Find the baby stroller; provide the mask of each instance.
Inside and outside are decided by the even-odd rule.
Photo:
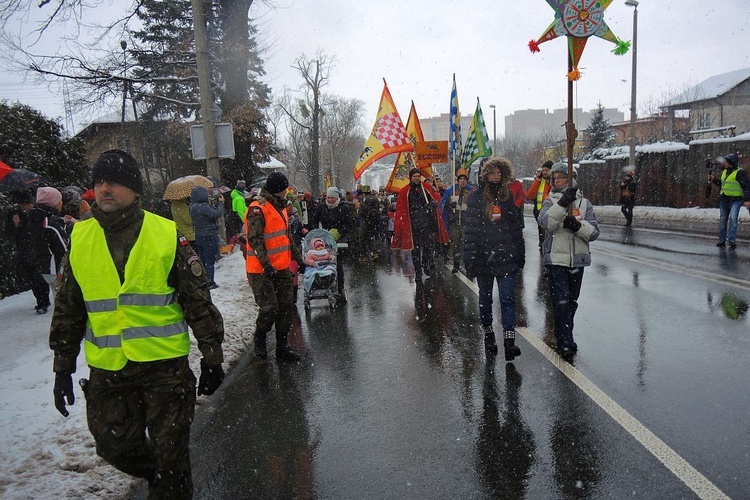
[[[302,241],[302,251],[305,269],[302,279],[304,294],[304,309],[310,312],[312,299],[327,299],[332,310],[336,307],[338,300],[338,289],[336,263],[338,249],[337,244],[330,232],[323,229],[312,229]]]

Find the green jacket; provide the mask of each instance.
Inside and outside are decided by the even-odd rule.
[[[233,189],[230,194],[232,203],[232,209],[239,217],[244,223],[245,218],[245,214],[247,209],[247,204],[244,197],[244,193],[236,189]]]

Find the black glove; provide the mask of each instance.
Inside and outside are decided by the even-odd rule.
[[[225,375],[221,364],[211,366],[207,366],[205,359],[201,359],[200,365],[201,367],[201,373],[198,384],[197,393],[199,395],[212,395],[221,385],[224,379]]]
[[[305,267],[306,269],[306,265],[303,259],[301,258],[297,260],[298,268],[298,274],[300,273],[304,273]]]
[[[563,223],[563,227],[569,229],[575,233],[581,228],[581,223],[573,216],[568,216],[564,217]]]
[[[55,408],[65,417],[69,417],[69,413],[66,408],[66,397],[68,405],[73,405],[75,400],[73,388],[73,383],[72,374],[59,372],[55,374],[55,381],[53,391]]]
[[[263,275],[269,278],[274,276],[277,272],[272,266],[267,266],[269,267],[265,267],[263,271]]]
[[[563,195],[558,202],[558,205],[562,207],[567,207],[571,202],[575,201],[577,192],[579,187],[569,187],[563,191]]]

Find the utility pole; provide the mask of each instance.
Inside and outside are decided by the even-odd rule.
[[[635,171],[636,163],[635,139],[636,131],[636,87],[637,65],[637,7],[639,3],[637,0],[626,0],[625,4],[634,8],[633,13],[633,40],[632,63],[631,96],[630,119],[630,126],[629,157],[630,167]]]
[[[205,144],[207,174],[220,180],[221,176],[218,155],[218,149],[216,137],[215,124],[208,57],[206,26],[201,0],[191,0],[193,15],[199,86],[201,114]]]

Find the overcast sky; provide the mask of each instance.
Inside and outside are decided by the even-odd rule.
[[[363,100],[366,110],[365,125],[368,130],[373,124],[384,77],[404,121],[413,99],[419,115],[424,118],[448,112],[452,77],[455,72],[462,114],[472,114],[479,96],[489,129],[493,120],[489,104],[496,104],[498,135],[504,131],[504,116],[520,109],[553,109],[566,107],[566,41],[562,37],[542,44],[540,53],[530,54],[527,41],[538,38],[553,20],[555,11],[543,0],[506,1],[388,0],[274,0],[275,9],[256,1],[252,12],[271,47],[266,56],[267,81],[275,91],[298,86],[302,81],[291,66],[300,53],[312,57],[320,49],[337,59],[326,92]],[[699,1],[642,0],[638,8],[638,108],[650,97],[658,100],[714,75],[750,66],[750,28],[745,26],[750,7],[746,0]],[[574,106],[588,111],[601,102],[605,107],[619,108],[629,118],[632,52],[620,57],[612,54],[613,44],[592,36],[579,65],[583,75],[575,87]],[[49,116],[63,116],[61,99],[1,83],[2,98],[16,99],[41,109]],[[624,0],[615,0],[605,12],[605,20],[619,38],[632,41],[633,8],[625,5]]]

